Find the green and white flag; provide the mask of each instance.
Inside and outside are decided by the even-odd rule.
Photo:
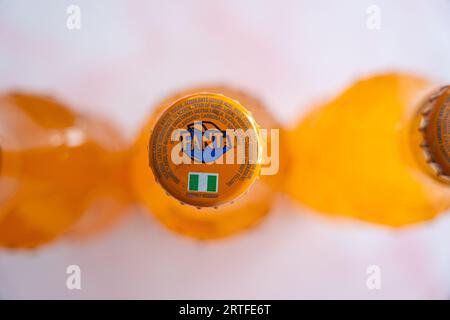
[[[218,192],[218,173],[204,173],[190,172],[188,178],[188,191],[193,192]]]

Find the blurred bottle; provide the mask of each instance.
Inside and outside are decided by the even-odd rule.
[[[126,152],[123,142],[115,129],[105,122],[95,120],[76,114],[52,99],[40,96],[13,93],[0,97],[0,247],[34,247],[48,242],[66,233],[77,235],[90,233],[103,228],[123,212],[124,206],[128,201],[126,173]]]
[[[228,155],[227,146],[232,146],[235,151],[236,145],[228,143],[226,129],[249,129],[257,133],[261,133],[260,126],[265,129],[280,128],[258,100],[239,91],[222,86],[195,88],[181,92],[164,100],[156,109],[145,125],[135,144],[132,169],[135,191],[139,198],[160,221],[173,230],[200,239],[220,238],[237,232],[253,225],[269,212],[275,197],[275,192],[280,185],[280,176],[286,171],[284,162],[279,163],[278,146],[273,146],[279,141],[279,132],[269,130],[267,136],[259,134],[258,145],[262,157],[255,163],[231,164],[226,160]],[[175,165],[170,157],[177,141],[170,141],[170,134],[177,128],[186,129],[192,139],[192,144],[183,149],[195,149],[197,145],[195,140],[198,132],[202,139],[208,132],[217,130],[225,143],[219,151],[224,154],[210,153],[211,160],[223,160],[222,165],[195,158],[195,151],[191,154],[181,153],[190,160],[190,164],[180,163]],[[208,147],[201,140],[203,155]],[[266,170],[262,178],[258,179],[261,170]],[[213,147],[220,139],[208,146]],[[176,137],[178,142],[184,138]],[[238,125],[230,124],[234,120]]]
[[[359,81],[334,100],[313,111],[303,119],[291,136],[293,156],[295,161],[289,181],[289,191],[293,197],[307,206],[326,213],[355,217],[366,221],[393,226],[401,226],[430,219],[450,207],[449,163],[450,147],[449,86],[441,88],[422,78],[406,74],[386,74]]]

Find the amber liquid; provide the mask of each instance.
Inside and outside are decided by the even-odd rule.
[[[289,193],[301,203],[318,211],[341,216],[348,216],[375,223],[393,226],[401,226],[430,219],[450,207],[450,187],[437,179],[420,159],[422,152],[419,147],[418,116],[421,102],[435,85],[419,77],[405,74],[387,74],[359,81],[334,100],[314,110],[304,118],[291,134],[292,150],[295,161],[289,181]]]
[[[95,121],[78,115],[51,99],[42,97],[20,94],[12,94],[0,97],[0,246],[9,247],[34,247],[48,242],[66,233],[89,234],[107,225],[123,212],[124,205],[128,202],[126,171],[126,151],[118,133],[107,122]]]
[[[157,184],[149,166],[148,152],[147,147],[151,131],[159,115],[175,101],[187,95],[199,92],[205,92],[220,93],[238,101],[251,112],[258,123],[263,128],[279,128],[278,124],[274,121],[258,100],[239,91],[223,87],[203,87],[182,92],[167,99],[160,104],[144,127],[136,141],[133,154],[132,175],[135,192],[140,200],[149,210],[158,219],[169,228],[179,233],[200,239],[211,239],[224,237],[238,232],[258,223],[270,210],[275,198],[275,190],[281,186],[281,177],[286,170],[287,165],[282,158],[280,171],[277,175],[263,176],[253,184],[249,192],[230,204],[226,204],[216,209],[212,208],[197,209],[188,205],[183,205],[173,198],[167,196],[161,186]]]

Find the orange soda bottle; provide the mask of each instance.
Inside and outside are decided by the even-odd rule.
[[[260,101],[240,91],[224,86],[194,88],[177,93],[160,103],[144,127],[135,143],[132,168],[133,182],[137,196],[148,209],[165,225],[176,232],[200,239],[210,239],[223,237],[250,227],[260,221],[271,209],[280,177],[285,170],[283,161],[280,166],[278,151],[266,146],[276,145],[280,135],[275,131],[262,134],[261,128],[274,129],[279,127],[269,114]],[[229,139],[233,130],[237,131],[241,130],[255,136],[252,144],[248,135],[244,140],[245,157],[242,162],[230,160],[239,156],[239,138]],[[259,178],[260,172],[265,170],[269,173]],[[257,157],[251,161],[252,154]]]
[[[291,134],[292,151],[295,162],[288,183],[289,193],[301,203],[316,210],[330,214],[354,217],[365,221],[392,226],[402,226],[430,219],[450,207],[450,86],[440,87],[423,78],[407,74],[393,73],[376,76],[359,81],[346,90],[340,96],[308,114]]]
[[[127,154],[124,143],[116,130],[108,123],[92,119],[75,113],[51,98],[27,94],[11,93],[0,97],[0,246],[29,248],[47,243],[66,233],[78,234],[89,234],[107,225],[123,212],[124,205],[128,202],[126,168]]]

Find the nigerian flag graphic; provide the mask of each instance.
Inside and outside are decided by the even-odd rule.
[[[218,192],[218,173],[207,173],[189,172],[188,179],[188,191],[193,192]]]

